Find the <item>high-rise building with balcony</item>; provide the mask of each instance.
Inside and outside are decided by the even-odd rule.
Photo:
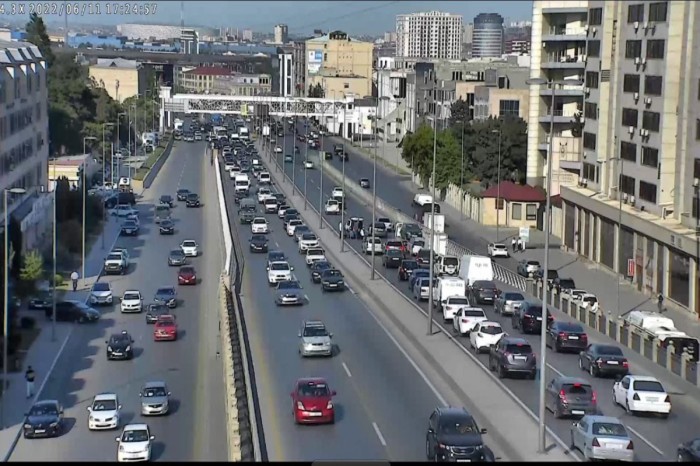
[[[473,25],[472,40],[472,57],[477,58],[499,57],[503,54],[504,48],[504,29],[503,25],[504,21],[501,15],[493,13],[481,13],[475,17]]]
[[[457,60],[461,59],[463,35],[463,19],[461,15],[433,11],[400,15],[396,16],[396,29],[397,41],[396,56],[408,58],[443,59]]]

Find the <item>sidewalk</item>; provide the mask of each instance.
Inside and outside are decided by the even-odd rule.
[[[21,371],[8,373],[8,385],[6,394],[0,401],[2,403],[4,427],[0,432],[0,455],[6,462],[19,436],[21,425],[24,419],[24,414],[34,401],[40,399],[41,392],[50,377],[53,368],[69,340],[75,325],[72,323],[56,322],[54,335],[52,331],[52,322],[44,317],[44,311],[28,310],[24,308],[19,313],[19,317],[30,316],[35,319],[39,334],[27,351]],[[104,250],[100,236],[95,240],[86,257],[86,280],[82,280],[77,291],[68,290],[61,299],[87,300],[89,291],[93,283],[100,278],[105,253],[114,245],[119,233],[119,223],[117,219],[109,217],[104,229]],[[26,386],[23,373],[30,364],[36,372],[35,395],[31,400],[26,398]]]

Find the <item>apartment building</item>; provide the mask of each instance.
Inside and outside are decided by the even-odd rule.
[[[137,61],[118,58],[98,58],[96,64],[89,66],[89,76],[95,81],[98,86],[103,87],[114,100],[121,102],[128,98],[136,96],[141,93],[143,93],[147,86],[147,73],[143,66]]]
[[[396,20],[397,49],[396,53],[397,57],[432,59],[447,59],[458,60],[462,58],[462,45],[464,36],[463,19],[461,15],[447,13],[435,11],[397,15]]]
[[[183,70],[177,74],[177,80],[176,85],[186,93],[196,93],[246,96],[263,95],[270,95],[272,88],[271,76],[267,74],[251,74],[237,73],[225,67],[197,67]]]
[[[274,40],[275,44],[286,44],[288,40],[288,26],[285,24],[279,24],[274,26],[274,32],[273,30]]]
[[[31,43],[0,41],[0,191],[13,188],[23,188],[27,192],[23,194],[8,194],[8,212],[20,222],[23,238],[23,247],[27,250],[39,248],[50,226],[49,215],[52,199],[46,194],[48,166],[48,101],[46,64],[38,48]],[[0,223],[4,223],[4,215],[0,219]]]

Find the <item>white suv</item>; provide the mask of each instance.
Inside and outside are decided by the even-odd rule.
[[[334,187],[331,194],[331,197],[336,198],[342,198],[344,197],[344,193],[342,188],[340,187]]]
[[[251,226],[251,230],[253,234],[265,234],[269,232],[268,224],[266,219],[262,217],[257,217],[252,220]]]
[[[293,267],[289,265],[289,263],[285,261],[277,261],[269,264],[267,268],[268,276],[268,283],[271,285],[275,285],[280,282],[284,281],[288,281],[292,280],[292,275]]]
[[[501,243],[488,243],[488,255],[492,258],[499,257],[503,257],[508,258],[509,254],[508,249],[506,245]]]
[[[483,309],[470,307],[464,307],[453,317],[453,327],[456,333],[462,335],[466,335],[470,333],[478,323],[483,322],[488,320]]]

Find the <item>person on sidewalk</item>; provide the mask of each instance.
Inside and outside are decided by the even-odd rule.
[[[517,241],[516,237],[513,237],[511,243],[512,248],[512,252],[515,253],[516,251]]]
[[[27,399],[31,398],[34,394],[35,373],[31,365],[29,365],[25,373],[26,388],[27,394]]]
[[[519,238],[518,243],[518,248],[521,253],[525,251],[525,242],[523,238]]]
[[[658,312],[661,313],[664,311],[663,302],[664,302],[664,298],[662,294],[660,292],[657,297],[657,300]]]
[[[71,275],[72,287],[74,292],[77,291],[79,276],[78,272],[76,271],[75,271],[71,273]]]

